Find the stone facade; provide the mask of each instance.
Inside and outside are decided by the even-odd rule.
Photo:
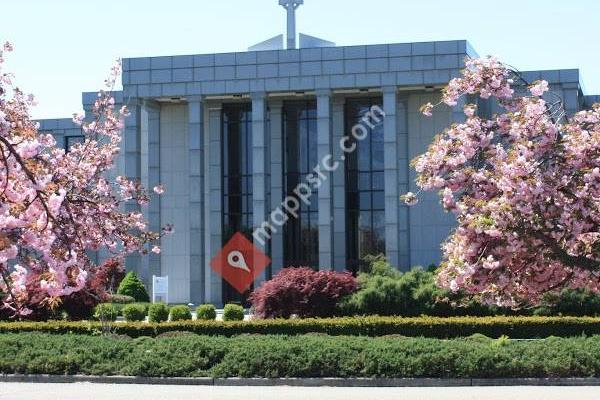
[[[283,173],[284,155],[283,108],[287,101],[310,100],[316,104],[317,155],[332,154],[336,160],[342,156],[338,143],[347,130],[344,122],[347,100],[370,96],[379,98],[386,115],[383,121],[383,164],[385,253],[393,265],[404,270],[416,265],[426,266],[440,261],[440,245],[454,225],[453,216],[442,212],[436,193],[422,193],[419,206],[408,208],[399,201],[399,195],[415,188],[413,172],[408,161],[425,150],[435,134],[462,117],[461,107],[436,109],[432,118],[423,118],[418,110],[422,104],[439,100],[439,89],[463,68],[465,56],[477,56],[466,41],[431,42],[320,48],[124,59],[123,90],[117,94],[117,102],[128,105],[132,115],[127,119],[122,152],[114,173],[140,179],[149,188],[161,182],[167,189],[163,196],[152,195],[152,203],[145,211],[153,230],[168,223],[175,224],[174,234],[162,239],[162,254],[146,257],[132,256],[127,260],[128,268],[136,270],[148,284],[153,274],[169,276],[169,301],[181,303],[223,302],[223,285],[219,276],[210,269],[209,262],[223,244],[223,200],[222,107],[227,103],[247,103],[251,104],[252,212],[254,226],[258,226],[281,201],[285,193]],[[346,193],[346,171],[343,167],[329,173],[315,200],[318,204],[318,268],[344,270],[347,258]],[[583,96],[578,70],[525,72],[525,78],[531,81],[542,78],[550,82],[553,90],[563,97],[567,112],[572,113],[598,100],[598,96]],[[255,285],[280,270],[284,262],[284,237],[279,230],[265,249],[271,255],[272,264]],[[82,133],[67,119],[41,121],[41,129],[52,131],[62,145]],[[95,94],[83,93],[84,109],[89,110]]]

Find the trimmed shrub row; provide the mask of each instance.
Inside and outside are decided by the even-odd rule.
[[[114,315],[115,320],[117,316],[124,316],[123,310],[128,306],[138,306],[143,308],[145,313],[147,314],[150,303],[141,302],[141,303],[132,302],[130,303],[120,303],[106,302],[98,304],[94,309],[94,312],[92,316],[94,319],[99,320],[100,318],[100,313],[103,312],[105,313],[105,318],[111,320],[109,316]]]
[[[168,337],[128,339],[121,337],[33,334],[0,334],[0,373],[39,374],[63,375],[68,374],[178,377],[195,376],[230,377],[383,377],[387,378],[416,377],[463,378],[520,377],[581,377],[600,376],[600,336],[588,338],[551,338],[535,341],[516,341],[504,338],[494,340],[478,335],[472,338],[445,340],[425,338],[386,337],[375,338],[342,336],[336,337],[315,335],[295,336],[242,336],[230,338],[188,334]]]
[[[178,305],[170,307],[163,303],[132,303],[128,304],[112,303],[102,303],[97,305],[93,316],[95,320],[115,321],[119,315],[123,316],[126,321],[133,322],[144,321],[147,314],[150,322],[160,323],[169,320],[169,315],[171,321],[183,321],[192,320],[192,314],[190,308],[186,305]],[[223,319],[226,320],[243,320],[244,316],[244,311],[242,306],[231,304],[225,305]],[[196,307],[197,318],[201,320],[215,320],[217,315],[214,305],[210,304],[205,304]]]
[[[454,317],[450,318],[428,317],[403,318],[398,317],[346,317],[326,319],[311,319],[232,321],[204,321],[200,320],[157,323],[113,323],[114,333],[127,335],[131,337],[154,336],[173,331],[182,331],[205,335],[234,336],[244,334],[262,334],[295,335],[310,333],[321,333],[329,335],[372,336],[398,335],[443,338],[466,337],[477,333],[496,338],[505,335],[514,338],[542,338],[552,336],[568,337],[586,335],[600,335],[600,318],[594,317]],[[0,322],[0,333],[30,332],[92,334],[98,332],[101,327],[100,322],[76,322],[52,321],[50,322]]]

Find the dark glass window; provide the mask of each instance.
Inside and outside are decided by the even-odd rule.
[[[65,151],[68,152],[73,145],[77,143],[84,143],[85,139],[85,135],[76,135],[74,136],[66,136],[64,139],[65,147]]]
[[[306,181],[306,177],[318,165],[317,149],[316,101],[301,101],[299,102],[285,102],[283,111],[284,195],[291,195],[298,184]],[[310,199],[310,204],[300,203],[299,218],[290,217],[284,227],[284,266],[309,266],[317,269],[319,252],[318,243],[318,206],[316,189],[314,190]]]
[[[369,134],[362,140],[357,140],[351,135],[352,127],[359,123],[372,106],[382,107],[382,101],[380,97],[347,100],[345,108],[345,132],[357,146],[355,151],[346,156],[346,207],[347,219],[346,224],[348,269],[354,272],[362,270],[365,256],[370,255],[376,255],[385,252],[384,197],[384,160],[383,123],[378,123],[373,129],[363,123]]]
[[[251,104],[245,103],[243,104],[229,104],[223,105],[222,114],[222,169],[223,211],[222,215],[223,221],[223,229],[222,236],[223,244],[227,243],[236,232],[243,232],[251,241],[253,224],[252,213],[252,122]],[[223,279],[223,302],[245,302],[246,296],[242,296]]]

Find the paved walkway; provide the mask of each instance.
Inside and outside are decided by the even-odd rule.
[[[495,387],[397,388],[356,388],[308,387],[227,387],[193,386],[141,385],[123,385],[80,383],[56,384],[0,383],[0,400],[50,400],[54,399],[67,400],[146,400],[161,399],[186,400],[191,399],[214,400],[366,400],[374,399],[381,400],[483,400],[565,400],[569,399],[586,400],[600,400],[600,387],[537,387],[529,386]]]

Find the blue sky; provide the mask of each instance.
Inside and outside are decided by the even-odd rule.
[[[283,32],[285,28],[285,11],[277,5],[277,0],[104,0],[99,2],[76,0],[5,0],[0,21],[0,41],[10,40],[17,47],[6,66],[17,74],[17,82],[24,91],[34,93],[40,104],[32,111],[35,118],[68,117],[81,109],[81,92],[98,90],[116,57],[150,56],[244,51],[248,46]],[[549,0],[459,1],[437,0],[404,1],[396,0],[305,0],[305,4],[298,11],[298,31],[333,41],[340,45],[387,43],[438,40],[467,39],[480,55],[493,54],[521,70],[538,69],[581,68],[585,94],[600,94],[600,44],[600,0],[553,1]]]

